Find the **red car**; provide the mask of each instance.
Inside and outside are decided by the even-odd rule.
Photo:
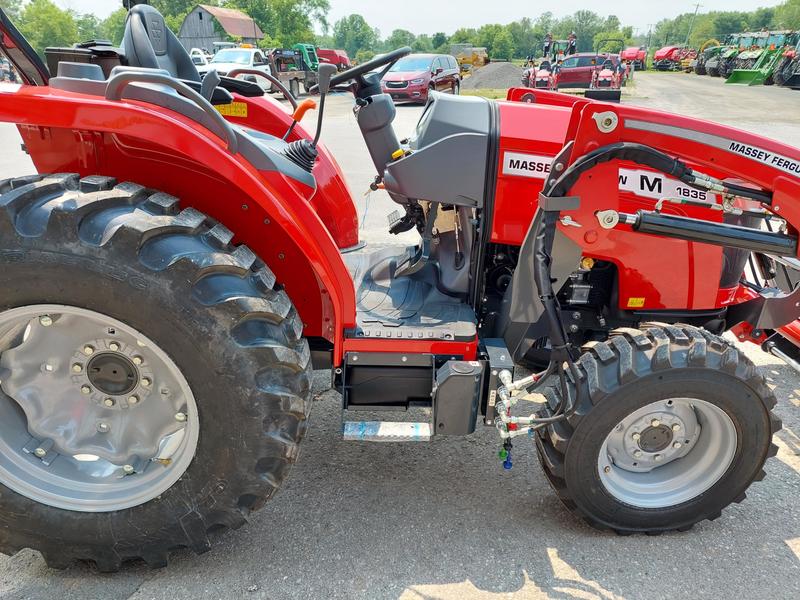
[[[618,68],[620,61],[619,55],[603,53],[600,54],[592,53],[580,53],[567,57],[560,66],[558,84],[559,88],[590,88],[596,70],[607,60],[611,61],[614,69]]]
[[[407,101],[426,102],[430,91],[449,92],[456,95],[460,93],[461,76],[459,67],[455,58],[449,55],[429,54],[412,54],[398,61],[391,68],[382,80],[381,84],[384,93],[388,94],[396,101]]]

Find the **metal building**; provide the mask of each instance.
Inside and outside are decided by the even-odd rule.
[[[185,18],[180,28],[178,38],[186,49],[201,48],[212,51],[214,42],[230,41],[232,37],[237,41],[257,45],[258,41],[263,39],[264,35],[254,20],[246,14],[235,9],[215,7],[201,4],[195,7]]]

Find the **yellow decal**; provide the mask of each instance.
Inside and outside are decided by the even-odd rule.
[[[229,117],[248,118],[248,104],[241,102],[233,102],[229,104],[221,105],[216,106],[217,110],[224,116]]]
[[[628,299],[627,308],[640,308],[644,307],[645,303],[645,298],[641,297],[632,297]]]

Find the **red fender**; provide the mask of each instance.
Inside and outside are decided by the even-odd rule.
[[[304,200],[312,191],[276,172],[259,172],[240,156],[229,153],[223,140],[190,119],[179,114],[136,101],[108,101],[103,98],[40,87],[0,84],[0,120],[17,124],[36,167],[40,172],[76,172],[83,175],[101,174],[155,188],[180,197],[184,206],[192,206],[216,219],[236,233],[236,242],[245,243],[271,267],[304,320],[306,336],[321,336],[335,343],[335,361],[341,354],[343,330],[355,325],[355,296],[350,277],[335,242],[312,205]]]

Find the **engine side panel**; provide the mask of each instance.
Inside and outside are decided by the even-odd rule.
[[[573,224],[560,227],[561,232],[581,248],[584,256],[613,263],[618,271],[618,309],[630,311],[653,310],[699,310],[719,308],[731,302],[733,290],[720,291],[720,282],[724,261],[722,248],[679,240],[653,237],[629,231],[607,230],[600,227],[593,213],[608,209],[626,212],[653,208],[658,199],[664,196],[694,192],[659,174],[630,163],[615,161],[596,168],[578,182],[571,193],[581,197],[581,210],[570,214]],[[538,196],[549,173],[551,161],[565,143],[573,113],[571,108],[540,103],[500,102],[501,145],[494,212],[492,220],[491,242],[521,246],[538,207]],[[666,204],[662,210],[666,213],[722,221],[721,213],[699,208]]]

